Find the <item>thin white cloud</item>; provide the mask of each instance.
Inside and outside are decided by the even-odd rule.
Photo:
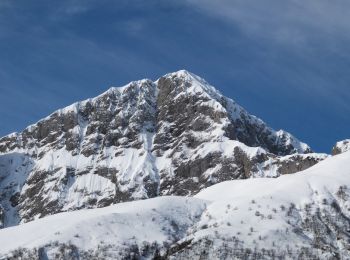
[[[279,43],[298,44],[304,44],[315,37],[319,39],[326,39],[330,41],[336,37],[348,38],[350,27],[350,1],[342,0],[307,0],[287,0],[283,1],[279,0],[215,0],[187,0],[187,2],[208,14],[224,19],[239,27],[242,31],[252,36],[274,40]]]

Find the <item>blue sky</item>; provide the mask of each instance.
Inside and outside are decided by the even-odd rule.
[[[315,151],[329,152],[333,144],[339,139],[350,138],[350,1],[340,0],[299,1],[295,0],[241,0],[185,0],[173,1],[159,0],[77,1],[73,0],[51,1],[1,0],[0,8],[0,136],[20,130],[57,109],[77,101],[98,95],[111,86],[120,86],[130,81],[145,78],[155,79],[168,72],[186,69],[199,75],[254,114],[261,118],[276,129],[285,129],[312,146]]]

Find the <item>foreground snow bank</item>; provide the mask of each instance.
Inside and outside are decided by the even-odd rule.
[[[48,248],[52,247],[53,241],[57,245],[70,243],[80,250],[84,251],[93,250],[104,245],[116,245],[115,250],[123,251],[131,247],[136,246],[140,247],[150,245],[153,243],[158,247],[164,247],[164,244],[170,244],[182,237],[186,236],[186,230],[197,221],[205,207],[204,201],[192,198],[190,199],[179,197],[161,197],[142,201],[138,201],[127,203],[122,203],[104,208],[96,209],[84,210],[62,213],[40,219],[21,225],[4,229],[0,231],[0,255],[4,256],[10,252],[18,248],[39,249],[49,245]],[[50,260],[55,258],[55,250],[44,250]]]
[[[285,175],[275,179],[253,179],[229,181],[209,187],[192,198],[178,197],[163,197],[119,204],[104,208],[63,213],[40,219],[18,226],[0,230],[0,256],[7,257],[23,255],[29,259],[53,259],[57,258],[72,259],[76,257],[92,259],[96,258],[110,259],[141,258],[148,259],[159,257],[174,259],[182,258],[187,259],[267,259],[275,258],[286,259],[328,259],[333,257],[346,259],[350,258],[350,248],[349,244],[350,232],[350,151],[329,158],[306,170],[292,175]]]

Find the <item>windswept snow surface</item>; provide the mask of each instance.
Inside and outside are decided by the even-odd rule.
[[[81,251],[97,248],[101,244],[113,245],[116,252],[125,250],[132,245],[139,245],[156,242],[164,250],[159,253],[170,258],[182,257],[196,259],[205,251],[207,259],[226,258],[219,254],[226,250],[226,257],[238,255],[232,248],[248,248],[257,252],[273,252],[276,256],[284,254],[284,258],[291,259],[301,255],[308,259],[305,250],[309,249],[310,256],[325,259],[336,256],[341,259],[349,259],[350,215],[350,151],[328,158],[307,170],[291,175],[284,175],[278,178],[264,178],[229,181],[217,184],[205,189],[194,197],[164,197],[117,204],[105,208],[62,213],[40,219],[21,225],[0,230],[0,254],[4,257],[12,254],[8,253],[19,247],[31,249],[51,245],[55,241],[72,244]],[[210,241],[210,247],[200,244],[204,241]],[[50,260],[50,250],[46,251]]]
[[[136,244],[141,246],[144,241],[151,243],[156,242],[160,245],[167,243],[171,244],[179,238],[184,237],[188,228],[197,221],[205,207],[205,202],[201,200],[192,198],[191,199],[179,197],[162,197],[147,200],[123,203],[99,209],[81,210],[72,212],[60,213],[55,215],[40,219],[15,227],[5,228],[0,231],[0,256],[5,257],[6,253],[20,247],[25,248],[37,248],[45,245],[53,241],[60,243],[66,243],[69,241],[81,250],[96,249],[100,244],[115,245],[119,246],[121,251],[123,246],[125,247]]]

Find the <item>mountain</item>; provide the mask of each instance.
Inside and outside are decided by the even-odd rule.
[[[332,150],[332,154],[335,155],[342,153],[343,153],[350,150],[350,139],[347,139],[340,141],[336,143]]]
[[[223,181],[256,177],[275,177],[300,171],[312,166],[329,155],[312,153],[311,148],[286,131],[275,131],[260,119],[250,114],[235,102],[223,95],[201,78],[189,72],[182,70],[161,77],[156,82],[146,79],[132,82],[122,87],[114,87],[97,97],[79,102],[55,112],[19,133],[14,133],[0,139],[0,222],[3,227],[15,225],[56,213],[98,207],[105,207],[116,203],[168,195],[191,196],[210,186]]]
[[[306,170],[290,175],[284,175],[277,178],[261,178],[226,181],[204,189],[193,197],[164,196],[151,199],[121,203],[103,208],[60,213],[17,226],[0,230],[0,257],[7,259],[224,259],[350,259],[350,163],[350,151],[328,158]]]

